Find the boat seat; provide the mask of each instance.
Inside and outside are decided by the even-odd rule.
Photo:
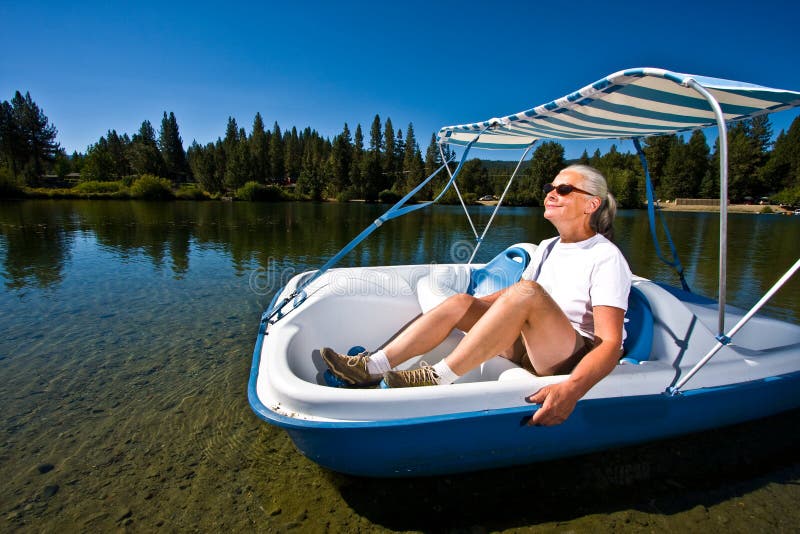
[[[628,310],[625,315],[625,322],[626,338],[623,344],[623,356],[620,361],[621,363],[640,364],[648,360],[650,355],[653,339],[653,331],[654,321],[652,311],[645,295],[636,287],[632,285],[629,296]]]
[[[433,267],[429,274],[419,279],[416,285],[418,301],[423,312],[427,312],[449,297],[458,293],[466,293],[479,297],[487,295],[509,286],[519,281],[529,266],[531,257],[537,246],[529,243],[518,243],[507,248],[484,266],[476,268],[469,265],[443,265]]]
[[[488,295],[505,288],[519,281],[530,262],[531,255],[523,246],[515,245],[504,250],[483,267],[472,270],[467,293],[479,297]]]

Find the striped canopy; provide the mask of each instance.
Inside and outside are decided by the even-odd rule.
[[[732,121],[800,106],[800,92],[774,89],[742,82],[677,73],[655,68],[638,68],[617,72],[562,98],[519,113],[482,122],[444,127],[438,133],[439,142],[466,146],[482,130],[487,129],[473,146],[483,148],[525,148],[538,139],[627,139],[694,130],[716,125],[715,115],[708,100],[689,84],[692,79],[715,98],[720,105],[726,121]]]

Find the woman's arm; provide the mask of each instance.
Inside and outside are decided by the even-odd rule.
[[[614,369],[619,360],[625,310],[610,306],[595,306],[593,310],[595,329],[595,347],[579,362],[566,381],[544,387],[526,399],[529,402],[542,405],[535,413],[528,424],[548,426],[562,423],[572,412],[578,400],[584,396],[592,387]]]

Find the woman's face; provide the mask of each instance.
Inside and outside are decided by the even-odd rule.
[[[594,211],[597,197],[576,191],[562,196],[554,189],[545,196],[544,203],[545,211],[543,216],[552,222],[580,221],[587,217]],[[558,174],[552,183],[555,187],[562,184],[568,184],[584,190],[584,181],[581,175],[575,171],[565,170]]]

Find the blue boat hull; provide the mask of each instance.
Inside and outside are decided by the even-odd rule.
[[[655,440],[729,425],[763,417],[800,407],[800,372],[723,387],[700,389],[674,396],[666,394],[582,400],[565,423],[554,427],[531,427],[524,424],[537,407],[530,405],[515,408],[387,421],[349,422],[326,422],[297,419],[276,413],[262,404],[255,393],[264,328],[262,323],[255,349],[249,389],[250,406],[260,418],[286,430],[300,452],[318,464],[338,472],[374,477],[424,476],[489,469],[542,461]]]

